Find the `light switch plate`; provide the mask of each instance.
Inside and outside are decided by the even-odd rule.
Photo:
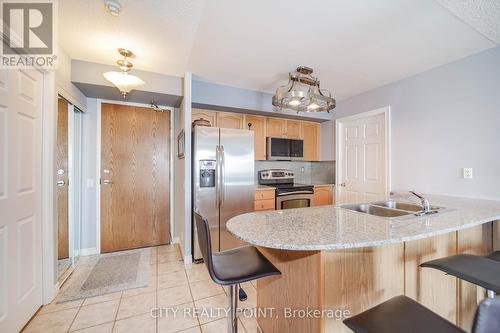
[[[462,171],[462,175],[463,179],[472,179],[473,177],[473,169],[471,168],[463,168]]]

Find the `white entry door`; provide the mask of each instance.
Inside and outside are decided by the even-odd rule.
[[[27,322],[42,304],[41,188],[42,114],[43,75],[35,70],[0,70],[0,332],[18,332]]]
[[[389,167],[388,146],[389,120],[390,112],[389,108],[381,109],[337,120],[337,196],[337,203],[346,203],[363,202],[377,200],[389,193]]]

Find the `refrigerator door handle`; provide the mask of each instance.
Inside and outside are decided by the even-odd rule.
[[[225,156],[224,145],[220,146],[221,168],[221,180],[220,199],[220,206],[222,206],[224,202],[225,198]]]
[[[216,149],[216,163],[215,178],[216,176],[215,185],[216,189],[215,202],[215,206],[218,210],[220,206],[220,157],[220,148],[217,144]]]

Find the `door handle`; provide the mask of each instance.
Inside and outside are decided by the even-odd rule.
[[[222,207],[225,197],[225,157],[224,146],[222,146],[220,147],[221,153],[221,195],[220,204]]]
[[[62,187],[65,186],[66,182],[65,184],[65,181],[61,180],[60,181],[56,181],[58,182],[56,183],[58,187]]]
[[[103,184],[105,185],[109,185],[113,184],[113,182],[109,180],[103,180]]]
[[[216,176],[215,182],[216,190],[215,201],[215,205],[218,210],[220,206],[220,148],[217,144],[216,149],[216,165],[215,178]]]

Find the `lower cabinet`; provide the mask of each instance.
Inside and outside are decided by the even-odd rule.
[[[260,211],[275,210],[275,190],[273,189],[266,190],[268,189],[264,190],[256,190],[255,193],[254,210],[256,211]]]
[[[333,186],[315,186],[314,190],[313,201],[312,205],[314,206],[331,205],[334,203],[333,196]]]

